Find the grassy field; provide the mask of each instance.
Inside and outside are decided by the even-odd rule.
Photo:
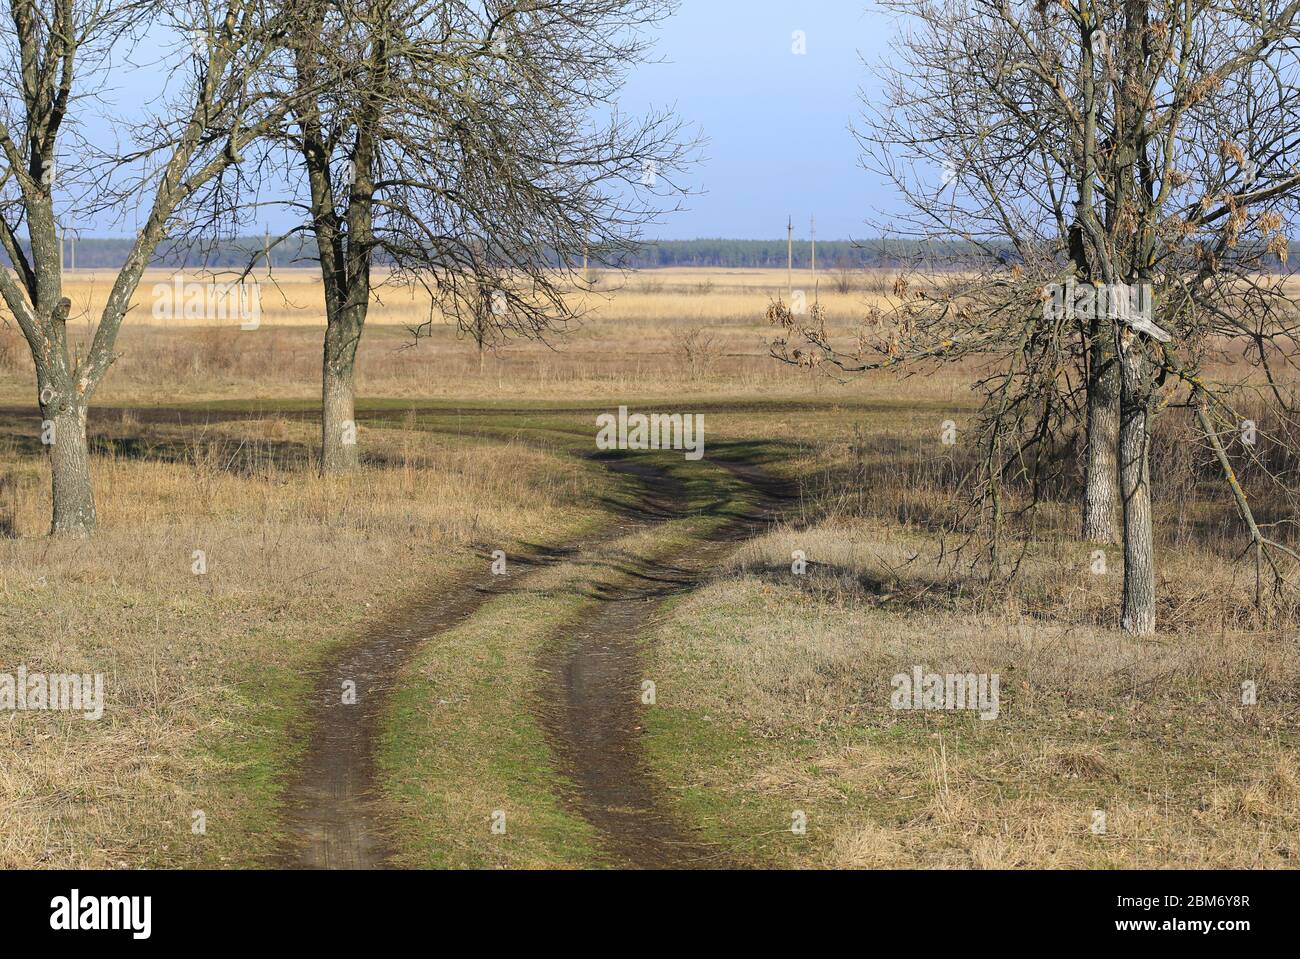
[[[1114,626],[1123,557],[1110,551],[1104,575],[1075,538],[1076,509],[1064,499],[1043,510],[1016,586],[991,593],[970,573],[939,558],[974,401],[968,369],[903,380],[876,377],[839,384],[778,365],[766,355],[765,305],[786,286],[779,272],[675,270],[595,277],[583,326],[555,345],[509,344],[483,358],[444,323],[416,344],[405,330],[428,312],[407,290],[385,293],[358,356],[363,471],[350,479],[319,479],[313,464],[322,325],[319,286],[306,270],[263,286],[263,317],[256,331],[149,322],[148,278],[91,421],[101,531],[85,544],[47,540],[48,473],[38,440],[30,362],[11,324],[0,334],[0,561],[0,670],[104,672],[110,701],[102,721],[38,712],[0,713],[0,866],[252,866],[273,856],[284,786],[308,732],[302,718],[313,667],[383,611],[454,585],[491,554],[600,539],[577,556],[521,575],[520,585],[419,649],[388,706],[380,768],[396,863],[415,867],[585,867],[613,862],[576,806],[536,710],[546,654],[593,602],[593,589],[625,581],[629,561],[684,551],[710,528],[709,502],[739,510],[745,495],[710,462],[670,464],[687,488],[683,516],[624,535],[617,527],[636,489],[590,461],[595,414],[619,406],[704,412],[709,446],[763,443],[763,469],[798,484],[780,524],[712,563],[703,586],[668,599],[641,640],[645,675],[658,685],[657,703],[644,709],[644,749],[674,815],[735,863],[800,866],[1290,866],[1300,854],[1300,662],[1290,610],[1259,618],[1235,516],[1178,413],[1162,419],[1155,457],[1161,632],[1153,641],[1128,640]],[[891,677],[913,669],[1000,675],[999,718],[890,708]],[[833,324],[847,328],[889,289],[887,275],[857,276],[849,293],[818,287]],[[79,337],[107,279],[84,274],[71,283]],[[489,813],[509,806],[510,832],[490,834]],[[941,422],[957,422],[957,446],[939,442]],[[1258,703],[1242,704],[1243,682],[1255,685]],[[194,550],[203,550],[208,572],[193,574]],[[806,573],[791,572],[794,551],[807,555]]]
[[[8,760],[0,777],[0,863],[6,866],[247,865],[265,861],[278,839],[277,808],[286,773],[307,731],[299,722],[313,664],[335,644],[347,641],[381,610],[455,582],[467,563],[522,540],[562,538],[601,522],[601,509],[583,505],[599,495],[601,479],[564,457],[516,444],[464,442],[401,429],[368,429],[368,439],[393,458],[345,481],[320,480],[308,461],[313,428],[303,420],[249,420],[203,428],[149,426],[147,449],[117,452],[109,445],[95,460],[102,529],[87,544],[47,540],[48,494],[39,457],[8,441],[2,461],[11,536],[0,541],[0,671],[103,672],[110,706],[97,723],[58,713],[22,712],[0,717],[0,746]],[[204,550],[208,572],[194,575],[193,550]],[[205,813],[206,835],[192,833],[194,811]],[[117,433],[122,424],[110,422],[100,437]]]
[[[648,643],[648,673],[659,681],[661,706],[649,714],[649,748],[685,815],[754,862],[831,867],[1283,867],[1295,863],[1299,819],[1300,658],[1291,628],[1248,629],[1251,585],[1223,550],[1202,544],[1162,549],[1161,611],[1174,626],[1152,641],[1133,641],[1113,627],[1123,560],[1112,552],[1107,574],[1094,574],[1088,552],[1062,535],[1043,538],[1013,593],[990,598],[977,583],[937,567],[938,537],[927,527],[926,488],[911,470],[881,471],[861,504],[834,503],[824,516],[774,531],[742,548],[708,588],[681,600]],[[924,672],[1000,675],[1001,700],[997,718],[985,721],[977,713],[892,709],[892,676]],[[809,558],[804,576],[790,570],[796,549]],[[805,835],[789,830],[796,810],[807,818]],[[1243,706],[1243,683],[1257,689],[1258,703]]]

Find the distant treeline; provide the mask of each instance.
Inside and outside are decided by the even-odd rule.
[[[650,269],[664,267],[785,268],[787,260],[786,240],[697,239],[646,242],[620,262],[622,266],[635,269]],[[817,267],[824,270],[873,268],[888,269],[927,260],[937,268],[956,267],[974,260],[972,245],[957,240],[947,243],[883,239],[858,241],[819,240],[816,247]],[[265,269],[265,237],[244,237],[201,246],[163,243],[151,265],[161,268],[188,268],[235,269],[245,267],[251,261]],[[65,241],[65,265],[85,269],[115,269],[122,265],[133,241],[128,238],[86,238],[75,242]],[[275,268],[316,267],[315,244],[312,238],[297,233],[274,246],[269,255]],[[811,264],[812,246],[807,239],[793,243],[794,268],[807,269]],[[1286,270],[1300,260],[1300,244],[1292,244],[1290,261],[1285,267],[1272,256],[1265,258],[1271,270]],[[614,266],[593,250],[589,263],[594,268]],[[1006,262],[1014,262],[1016,256],[1008,251]],[[0,254],[0,263],[8,264],[7,258]]]
[[[616,265],[637,269],[668,267],[785,268],[787,260],[786,240],[697,239],[646,242]],[[170,243],[161,245],[151,265],[162,268],[177,267],[243,268],[251,259],[265,267],[265,237],[246,237],[199,246]],[[926,247],[915,241],[875,240],[867,241],[819,240],[815,251],[819,268],[894,267],[914,260]],[[120,268],[131,247],[131,238],[82,238],[75,243],[75,267],[87,269]],[[299,234],[279,242],[270,251],[271,264],[278,268],[315,266],[315,244],[313,238]],[[808,240],[794,242],[793,255],[795,268],[809,268],[813,251]],[[966,247],[961,243],[930,245],[929,252],[938,258],[960,258]],[[593,249],[589,264],[595,268],[615,266]],[[65,241],[65,265],[73,266],[73,242]]]
[[[822,270],[871,268],[892,269],[907,265],[927,264],[935,269],[958,268],[983,258],[972,243],[961,241],[877,240],[856,241],[818,241],[816,245],[817,267]],[[634,268],[685,267],[785,268],[787,264],[787,242],[783,240],[748,240],[703,239],[684,241],[662,241],[646,244],[624,264]],[[1275,255],[1264,255],[1261,261],[1268,270],[1288,273],[1300,259],[1300,243],[1290,245],[1289,261],[1284,265]],[[806,239],[793,242],[793,264],[796,269],[805,269],[811,266],[812,247]],[[1008,244],[998,258],[1009,264],[1017,262],[1018,256]],[[1238,253],[1254,255],[1262,252],[1243,243]]]
[[[675,267],[784,268],[787,264],[787,240],[694,239],[648,243],[626,261],[626,265],[635,268]],[[842,240],[819,240],[815,246],[818,268],[851,267],[892,267],[912,260],[922,248],[922,243],[913,241],[877,240],[852,241]],[[806,238],[793,243],[794,268],[805,269],[811,266],[812,244]]]
[[[265,237],[245,237],[200,246],[167,242],[160,245],[150,265],[158,268],[205,267],[216,269],[244,268],[251,260],[264,267],[266,258],[263,254],[266,244]],[[118,269],[124,263],[133,243],[132,238],[84,238],[76,241],[65,239],[64,251],[65,267],[82,269]],[[315,266],[315,242],[298,234],[281,241],[271,252],[271,262],[275,267]]]

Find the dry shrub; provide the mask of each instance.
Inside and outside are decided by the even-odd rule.
[[[838,833],[835,838],[825,864],[828,868],[870,869],[897,866],[900,859],[900,845],[894,832],[875,823],[867,822],[855,830]]]
[[[685,363],[685,371],[688,378],[692,380],[703,379],[711,374],[722,354],[722,348],[717,338],[705,330],[694,328],[674,333],[674,343]]]
[[[1263,767],[1247,783],[1227,785],[1215,789],[1206,804],[1211,811],[1224,816],[1243,817],[1257,821],[1271,821],[1300,823],[1300,768],[1294,755],[1289,753],[1275,753],[1271,758],[1271,764]]]

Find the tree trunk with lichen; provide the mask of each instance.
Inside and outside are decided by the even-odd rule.
[[[360,464],[355,417],[355,358],[362,325],[353,310],[344,310],[328,322],[325,340],[322,385],[322,444],[321,473],[341,473],[353,470]]]
[[[1116,524],[1116,514],[1119,501],[1117,452],[1120,433],[1120,411],[1121,375],[1113,344],[1113,332],[1094,323],[1087,396],[1086,455],[1082,526],[1082,538],[1086,543],[1113,544],[1120,541]]]
[[[1151,388],[1149,368],[1143,345],[1137,337],[1125,330],[1120,346],[1121,390],[1119,468],[1124,524],[1124,573],[1121,624],[1125,631],[1138,636],[1152,635],[1156,627],[1156,593],[1149,460],[1150,444]]]
[[[53,506],[51,534],[81,536],[90,535],[96,524],[96,512],[91,477],[86,425],[87,408],[83,405],[56,400],[48,404],[42,404],[42,442],[47,445],[51,469]]]

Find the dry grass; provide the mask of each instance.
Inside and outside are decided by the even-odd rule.
[[[219,428],[153,431],[154,453],[144,459],[99,455],[94,470],[102,528],[88,543],[44,539],[49,507],[44,467],[36,457],[10,449],[0,454],[0,483],[7,491],[11,538],[0,539],[0,670],[105,673],[107,709],[99,722],[57,713],[13,712],[0,717],[0,865],[6,868],[245,864],[258,861],[274,843],[277,779],[303,730],[291,724],[305,696],[307,670],[330,644],[345,639],[375,613],[413,592],[439,588],[482,551],[536,536],[555,536],[598,518],[587,473],[546,454],[508,443],[457,446],[417,433],[370,430],[364,440],[393,454],[394,462],[345,480],[320,479],[302,451],[314,432],[308,423],[252,420]],[[194,809],[207,814],[207,835],[190,832]],[[192,553],[206,551],[207,575],[192,574]]]
[[[1300,654],[1287,639],[1236,632],[1187,633],[1155,643],[1130,640],[1117,631],[958,607],[919,609],[861,589],[789,588],[789,549],[823,546],[814,534],[775,534],[752,548],[765,564],[787,563],[785,582],[741,571],[685,602],[660,634],[652,668],[663,701],[684,714],[651,727],[654,754],[694,815],[716,823],[717,836],[762,861],[840,867],[1035,867],[1286,866],[1299,854],[1300,800],[1296,746]],[[999,718],[985,721],[968,714],[898,711],[891,708],[891,677],[918,666],[929,672],[1000,674]],[[809,836],[772,840],[796,808],[809,816]],[[864,536],[858,546],[861,569],[878,575],[874,554],[891,546]],[[1242,705],[1242,682],[1249,680],[1258,688],[1258,705]],[[1107,815],[1105,835],[1091,832],[1093,810]]]
[[[1176,455],[1178,436],[1164,438],[1165,493],[1157,499],[1162,633],[1157,640],[1134,640],[1115,628],[1123,558],[1111,549],[1105,575],[1091,572],[1091,549],[1074,541],[1077,517],[1070,504],[1048,504],[1013,588],[993,590],[962,564],[939,562],[941,523],[949,518],[963,450],[941,447],[929,411],[868,406],[839,416],[787,413],[802,442],[793,459],[811,499],[802,517],[740,548],[712,585],[683,602],[655,638],[650,669],[666,707],[652,714],[651,749],[685,812],[708,826],[712,837],[758,862],[839,867],[1280,867],[1299,856],[1300,658],[1292,629],[1293,607],[1256,614],[1252,570],[1237,560],[1241,538],[1229,504]],[[927,672],[1000,675],[1001,713],[987,722],[971,714],[894,710],[890,678],[918,666]],[[806,837],[788,831],[794,809],[809,816]],[[1104,836],[1091,832],[1094,809],[1108,817]],[[795,550],[808,558],[805,576],[790,569]],[[1243,705],[1244,682],[1254,683],[1259,702]]]
[[[358,387],[365,395],[399,397],[475,395],[513,397],[544,395],[574,397],[605,393],[636,397],[675,391],[768,393],[802,388],[803,377],[769,360],[766,345],[773,335],[763,316],[770,297],[787,295],[785,271],[715,271],[680,269],[627,274],[599,273],[589,290],[574,289],[572,302],[583,318],[566,336],[553,338],[562,355],[543,343],[510,342],[491,355],[482,374],[473,340],[464,339],[423,293],[404,287],[383,289],[372,306],[358,358]],[[169,402],[179,395],[191,399],[247,396],[310,397],[318,394],[324,314],[322,287],[314,270],[278,270],[272,280],[260,276],[261,317],[258,329],[240,330],[237,317],[218,325],[199,319],[153,319],[154,286],[170,286],[176,273],[150,270],[140,284],[118,342],[121,354],[98,395],[97,402]],[[113,278],[107,271],[71,271],[64,287],[74,304],[68,328],[75,344],[88,345]],[[818,294],[808,271],[797,271],[794,284],[811,301],[818,296],[833,326],[851,328],[880,297],[883,275],[848,294],[834,293],[824,276]],[[0,402],[30,403],[32,373],[26,347],[10,319],[0,320]],[[686,340],[694,330],[708,337],[707,359]],[[408,329],[432,317],[430,336],[415,342]],[[184,278],[207,281],[206,275],[191,273]]]
[[[1052,490],[1018,584],[990,595],[963,569],[934,563],[968,447],[939,444],[944,419],[969,429],[971,369],[947,368],[934,377],[815,381],[766,357],[764,307],[786,285],[783,271],[669,271],[599,279],[588,299],[594,312],[558,353],[538,344],[510,344],[479,370],[475,350],[445,325],[414,347],[401,325],[421,319],[420,304],[386,295],[360,348],[359,387],[362,396],[672,404],[735,403],[707,414],[709,442],[762,441],[774,454],[767,468],[800,477],[807,497],[795,523],[744,548],[713,586],[677,604],[651,657],[661,705],[652,715],[651,754],[690,816],[758,862],[851,866],[1287,865],[1296,854],[1299,668],[1289,609],[1272,609],[1271,628],[1255,617],[1251,572],[1235,561],[1240,529],[1178,415],[1162,417],[1155,456],[1162,635],[1137,643],[1113,630],[1121,561],[1112,551],[1106,576],[1090,574],[1068,488]],[[111,708],[99,723],[31,712],[0,717],[0,865],[241,864],[258,860],[273,843],[277,776],[292,755],[306,667],[384,606],[450,578],[484,543],[554,540],[599,516],[591,479],[559,459],[516,445],[452,445],[407,429],[365,430],[363,444],[383,459],[349,482],[319,480],[310,463],[316,428],[296,419],[267,419],[204,429],[145,427],[145,410],[102,425],[95,474],[103,529],[89,544],[47,541],[48,491],[34,420],[0,424],[0,666],[105,672]],[[96,400],[100,405],[318,396],[321,325],[320,289],[306,270],[285,275],[257,330],[149,325],[146,304],[122,332],[122,355]],[[889,709],[889,677],[912,666],[1001,674],[1004,712],[997,721]],[[0,402],[32,405],[31,361],[11,328],[0,327]],[[887,288],[869,275],[849,294],[821,292],[834,324],[848,326]],[[106,276],[73,278],[73,302],[86,311],[107,291]],[[789,575],[790,552],[798,547],[813,561],[806,578]],[[806,838],[788,832],[791,809],[810,813]],[[493,633],[471,623],[446,649]],[[1240,705],[1242,680],[1257,682],[1259,705]],[[192,810],[207,811],[208,836],[190,834]],[[210,573],[191,575],[192,550],[205,549]],[[1258,503],[1269,518],[1291,516],[1287,502]],[[1107,811],[1106,835],[1089,831],[1094,809]],[[467,755],[493,731],[464,731]],[[474,783],[447,786],[448,795],[474,794]],[[522,689],[531,659],[516,658]]]
[[[551,344],[511,341],[489,356],[483,371],[473,341],[461,336],[423,294],[406,287],[382,288],[372,306],[358,358],[358,387],[367,396],[588,397],[602,395],[637,398],[687,393],[698,396],[802,396],[806,394],[949,397],[949,409],[967,405],[970,369],[943,370],[938,377],[904,383],[886,377],[860,381],[845,389],[776,363],[767,354],[774,331],[765,320],[765,309],[774,296],[789,299],[785,270],[724,270],[678,268],[622,274],[593,270],[589,289],[575,289],[571,299],[583,319]],[[102,403],[150,402],[231,397],[313,397],[318,395],[324,312],[322,289],[315,270],[293,269],[260,276],[261,318],[257,330],[240,330],[235,320],[217,324],[195,319],[153,319],[154,286],[171,284],[175,272],[147,271],[119,339],[120,356],[96,398]],[[850,292],[838,292],[832,275],[795,271],[792,288],[821,303],[833,339],[855,329],[872,308],[888,304],[894,273],[880,270],[857,272]],[[75,346],[88,343],[113,276],[107,271],[69,271],[66,290],[74,305],[68,329]],[[29,403],[33,392],[30,356],[11,319],[0,314],[0,402]],[[408,329],[432,318],[428,337],[415,342]],[[691,339],[708,338],[706,357]],[[188,280],[207,281],[207,274],[187,273]]]

